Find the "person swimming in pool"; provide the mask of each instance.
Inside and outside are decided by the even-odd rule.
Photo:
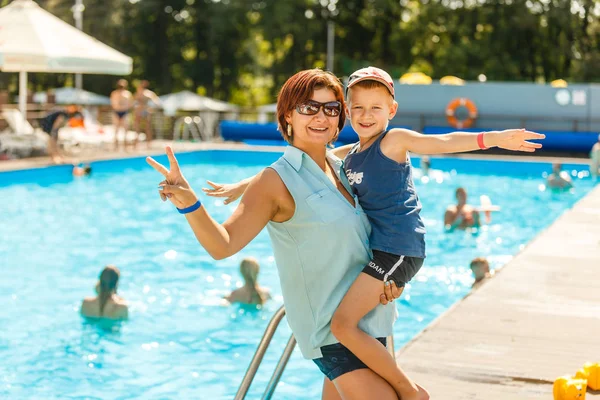
[[[470,266],[474,280],[473,285],[472,283],[472,288],[476,288],[480,286],[483,282],[485,280],[492,277],[494,272],[490,271],[490,266],[488,260],[484,257],[477,257],[471,261]]]
[[[112,120],[113,120],[115,138],[114,139],[115,150],[119,149],[118,135],[120,130],[123,129],[123,146],[126,147],[126,137],[128,126],[127,114],[128,114],[133,106],[133,96],[131,92],[127,90],[128,84],[127,80],[123,79],[118,80],[116,89],[111,93],[110,98],[111,106],[113,110]]]
[[[76,177],[88,176],[91,174],[92,170],[90,164],[73,164],[72,175]]]
[[[445,212],[444,219],[444,224],[447,230],[451,231],[455,229],[465,229],[471,227],[480,227],[480,217],[479,212],[475,210],[473,206],[467,203],[467,191],[460,186],[455,193],[457,204],[448,206]]]
[[[99,279],[95,287],[97,296],[93,297],[88,297],[83,300],[80,311],[83,316],[93,318],[104,318],[118,320],[128,319],[128,306],[126,301],[121,297],[117,295],[117,288],[120,275],[119,269],[113,265],[107,265],[100,274]]]
[[[567,190],[573,187],[573,182],[567,171],[562,171],[562,164],[558,163],[552,163],[552,172],[547,178],[547,186],[552,189],[559,190]]]
[[[262,305],[271,298],[269,290],[258,285],[258,276],[260,269],[258,261],[252,257],[248,257],[243,259],[240,265],[240,273],[244,279],[244,286],[233,291],[224,298],[231,304],[236,303]]]

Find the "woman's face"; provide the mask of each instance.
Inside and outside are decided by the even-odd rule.
[[[313,147],[317,145],[325,147],[333,138],[336,135],[339,121],[339,116],[333,117],[329,117],[324,114],[323,107],[321,107],[318,113],[314,115],[305,115],[298,113],[296,109],[291,112],[285,120],[292,125],[293,137],[293,145],[298,148]],[[315,89],[310,99],[320,103],[335,102],[337,100],[334,92],[326,88]]]

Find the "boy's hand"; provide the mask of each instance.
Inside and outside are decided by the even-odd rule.
[[[244,180],[233,184],[223,184],[212,182],[208,180],[206,182],[213,188],[201,188],[208,196],[217,197],[225,197],[224,204],[228,204],[236,200],[242,196],[248,184],[248,180]]]
[[[396,299],[399,298],[403,290],[398,289],[398,288],[394,281],[388,281],[384,286],[384,293],[380,297],[380,303],[385,306],[388,302],[392,302]]]
[[[523,129],[508,129],[508,130],[489,132],[484,135],[484,144],[488,147],[496,146],[499,148],[515,151],[532,152],[542,147],[542,144],[530,142],[528,140],[544,139],[545,135]]]

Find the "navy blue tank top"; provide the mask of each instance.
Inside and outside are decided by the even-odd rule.
[[[398,255],[425,258],[425,226],[419,214],[422,207],[416,192],[413,181],[410,160],[407,155],[406,163],[399,163],[389,158],[382,153],[380,146],[382,140],[389,131],[385,131],[368,149],[359,152],[359,144],[354,145],[344,160],[344,167],[350,184],[369,220],[372,226],[370,244],[372,249],[386,252]]]

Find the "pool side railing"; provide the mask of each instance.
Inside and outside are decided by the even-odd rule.
[[[271,319],[260,342],[237,392],[233,400],[244,400],[253,380],[273,337],[281,321],[285,315],[285,309],[282,305],[276,312]],[[280,358],[262,397],[262,400],[270,400],[283,373],[296,344],[295,336],[291,335],[288,342]],[[395,360],[393,335],[387,337],[387,349]]]

